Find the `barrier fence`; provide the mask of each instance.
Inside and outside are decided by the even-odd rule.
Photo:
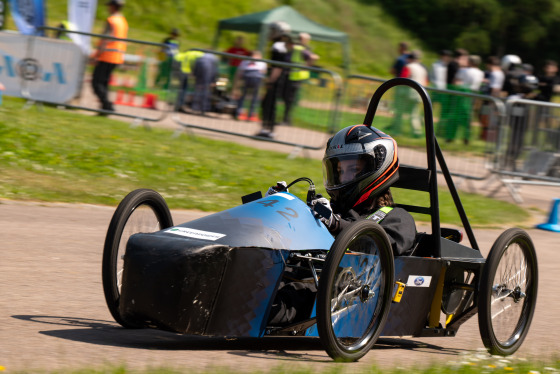
[[[210,106],[204,114],[195,105],[198,88],[193,74],[188,75],[186,95],[180,104],[178,95],[185,76],[181,73],[180,65],[164,58],[165,44],[126,39],[127,47],[125,62],[113,72],[109,96],[115,107],[115,112],[102,111],[91,86],[92,65],[79,47],[69,41],[0,31],[3,56],[0,77],[6,88],[4,95],[22,97],[32,102],[41,102],[133,119],[136,123],[163,121],[172,110],[172,122],[184,130],[199,129],[293,146],[295,150],[304,149],[321,150],[329,136],[345,126],[362,123],[372,94],[386,80],[362,75],[349,75],[344,80],[335,72],[319,68],[235,55],[206,49],[189,49],[200,53],[214,56],[219,66],[218,78],[210,83]],[[432,99],[436,135],[452,175],[469,180],[485,180],[491,175],[506,187],[516,201],[523,201],[517,190],[521,184],[560,186],[560,104],[518,99],[505,101],[501,99],[459,90],[444,90],[426,87]],[[395,137],[400,146],[400,159],[403,164],[425,167],[423,109],[416,92],[407,87],[399,86],[388,90],[379,104],[374,126]],[[250,113],[250,95],[241,103],[244,81],[229,73],[228,60],[233,59],[266,62],[269,73],[274,69],[307,71],[309,75],[292,93],[291,124],[283,123],[287,100],[286,85],[276,88],[276,123],[273,137],[256,136],[263,127],[263,99],[271,88],[263,78],[254,111]],[[94,46],[100,38],[117,39],[100,34],[84,33],[57,28],[45,27],[49,32],[76,33],[91,37]]]
[[[502,120],[506,115],[504,103],[496,98],[472,93],[426,87],[432,101],[437,141],[441,147],[452,175],[470,180],[483,180],[489,176],[489,167],[494,163],[498,129]],[[423,109],[419,95],[408,87],[398,86],[387,91],[380,103],[374,126],[394,137],[400,146],[400,159],[403,164],[426,167],[422,148],[424,144],[424,136]],[[341,106],[340,120],[345,123],[361,123],[371,95],[386,80],[360,75],[349,75],[345,82],[345,94]]]
[[[507,114],[500,128],[496,150],[496,160],[492,167],[492,171],[506,188],[517,202],[523,202],[522,198],[518,191],[519,185],[532,185],[560,187],[560,104],[521,99],[511,99],[506,102]]]
[[[100,110],[100,104],[92,89],[92,77],[95,61],[90,61],[89,56],[85,56],[75,44],[69,40],[33,36],[27,38],[24,56],[20,56],[15,63],[18,68],[21,91],[19,95],[33,102],[62,105],[68,108],[84,110],[134,119],[135,123],[160,121],[165,118],[170,108],[168,104],[171,94],[169,83],[171,75],[170,69],[165,76],[158,76],[161,63],[161,53],[168,47],[164,44],[130,39],[120,39],[100,34],[86,33],[51,27],[43,27],[45,31],[62,35],[73,34],[85,35],[91,37],[93,45],[97,45],[100,39],[121,40],[126,42],[127,49],[124,63],[117,66],[111,75],[109,86],[109,99],[114,105],[114,111]],[[70,97],[60,97],[53,94],[66,85],[72,86],[66,90],[74,93]],[[47,72],[42,75],[25,74],[24,71],[48,71],[48,63],[53,65],[53,73]],[[36,87],[46,86],[42,91]],[[58,88],[53,90],[54,84],[58,84]]]
[[[257,103],[251,112],[251,96],[249,92],[242,101],[245,84],[242,76],[233,77],[222,70],[220,77],[214,85],[210,87],[210,96],[207,110],[203,114],[197,97],[207,86],[196,84],[196,79],[192,74],[189,76],[188,91],[181,111],[174,114],[173,119],[186,129],[193,128],[239,136],[282,144],[304,149],[322,149],[329,135],[337,125],[338,106],[342,90],[342,80],[338,74],[324,69],[263,59],[259,59],[203,49],[190,49],[214,56],[217,60],[226,61],[231,58],[243,60],[266,62],[269,76],[272,69],[279,68],[309,72],[309,78],[298,82],[298,87],[293,88],[293,82],[288,82],[289,77],[287,73],[278,85],[267,84],[268,78],[263,78],[258,87]],[[271,131],[273,136],[258,135],[266,122],[263,113],[271,110],[270,105],[274,106],[275,114],[272,115],[276,124]],[[265,99],[274,90],[277,99],[272,104]]]

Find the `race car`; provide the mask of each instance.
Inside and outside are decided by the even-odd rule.
[[[395,85],[404,85],[416,90],[422,99],[425,111],[427,168],[400,166],[400,179],[391,187],[429,192],[429,207],[399,205],[411,212],[427,214],[431,219],[431,233],[421,233],[406,256],[394,256],[386,234],[379,224],[370,220],[357,220],[334,238],[319,219],[328,213],[311,204],[315,196],[315,186],[309,178],[300,178],[289,184],[305,182],[310,186],[305,201],[286,191],[263,197],[260,192],[242,197],[242,205],[174,226],[167,202],[154,190],[142,189],[133,191],[119,204],[109,225],[103,253],[103,287],[108,307],[116,322],[127,328],[150,327],[183,334],[222,337],[259,337],[281,335],[318,337],[329,355],[336,360],[355,361],[366,355],[380,336],[454,336],[465,321],[477,314],[483,343],[491,354],[511,355],[520,347],[528,331],[536,305],[538,278],[537,256],[531,239],[525,231],[516,228],[507,230],[496,240],[487,258],[482,256],[434,134],[430,99],[425,90],[415,82],[404,78],[397,78],[383,83],[372,97],[363,123],[370,127],[381,96]],[[304,317],[289,325],[274,325],[269,322],[272,306],[280,287],[290,281],[311,282],[317,288],[312,307]],[[445,178],[471,245],[460,244],[462,236],[459,231],[440,227],[437,182],[436,159]]]

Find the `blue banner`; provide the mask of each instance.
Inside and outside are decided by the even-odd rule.
[[[0,30],[3,30],[5,27],[6,20],[6,16],[7,10],[6,12],[7,4],[7,0],[0,0]]]
[[[44,31],[39,29],[45,25],[45,9],[43,0],[10,0],[11,13],[18,30],[25,35],[44,35]]]

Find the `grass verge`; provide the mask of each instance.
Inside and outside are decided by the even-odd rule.
[[[170,130],[155,128],[132,128],[125,122],[90,116],[45,106],[23,109],[24,101],[7,97],[0,109],[0,197],[5,199],[116,205],[130,191],[137,188],[153,188],[163,195],[172,209],[199,209],[205,211],[218,211],[239,205],[241,196],[258,190],[264,191],[278,180],[291,181],[302,176],[310,177],[317,184],[319,192],[324,194],[320,161],[301,158],[290,160],[282,153],[259,150],[231,143],[211,140],[201,137],[192,138],[184,136],[174,138]],[[515,205],[473,194],[461,194],[471,223],[476,226],[501,226],[525,221],[529,216],[528,212]],[[442,191],[440,198],[441,222],[449,224],[461,224],[448,192]],[[409,204],[428,202],[428,195],[418,192],[397,190],[394,195],[399,203]],[[304,198],[307,186],[301,183],[290,191]],[[428,217],[418,216],[419,220],[428,221]]]

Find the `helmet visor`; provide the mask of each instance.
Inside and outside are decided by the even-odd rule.
[[[331,157],[323,160],[323,172],[324,184],[326,188],[336,188],[348,185],[350,183],[357,181],[368,174],[377,170],[375,159],[372,155],[367,153],[365,154],[356,154]]]

